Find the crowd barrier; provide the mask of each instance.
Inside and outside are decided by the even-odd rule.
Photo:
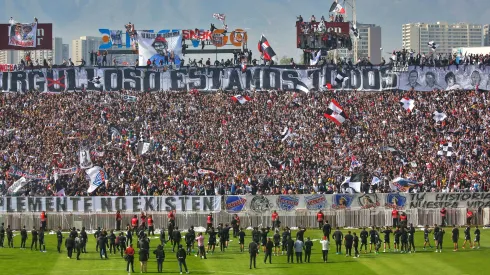
[[[438,224],[443,223],[440,211],[443,206],[448,210],[446,224],[464,225],[466,221],[466,212],[468,208],[474,213],[473,224],[490,225],[490,193],[419,193],[415,194],[399,193],[388,194],[341,194],[281,195],[269,196],[257,195],[235,196],[191,196],[91,197],[0,197],[0,221],[17,229],[25,226],[29,229],[40,224],[40,211],[48,211],[48,228],[55,228],[60,226],[64,229],[85,226],[88,230],[98,227],[115,228],[115,211],[121,211],[123,227],[130,222],[131,218],[143,211],[152,215],[157,228],[166,228],[168,223],[167,214],[169,210],[176,210],[176,224],[182,229],[193,226],[205,226],[208,213],[213,213],[215,226],[219,223],[230,223],[234,214],[239,214],[242,227],[271,226],[271,212],[278,211],[282,226],[296,227],[300,226],[311,228],[317,227],[316,213],[321,209],[327,219],[333,226],[348,227],[392,226],[391,214],[394,208],[407,214],[408,222],[418,226]]]
[[[392,226],[391,210],[357,209],[359,210],[331,210],[323,211],[325,218],[333,226],[357,228],[375,226]],[[48,214],[47,228],[56,229],[59,225],[64,229],[75,227],[79,229],[83,226],[92,231],[98,227],[109,229],[116,229],[116,223],[115,214],[107,214],[95,213],[54,213]],[[291,212],[278,211],[282,226],[297,227],[317,228],[316,212],[299,210]],[[0,215],[0,222],[10,226],[14,229],[18,230],[24,226],[29,230],[40,225],[40,213],[5,213]],[[409,222],[416,226],[442,224],[442,218],[438,209],[409,209],[404,211],[407,215]],[[186,229],[192,226],[206,226],[207,214],[195,212],[176,213],[176,225],[181,229]],[[272,226],[270,213],[257,214],[249,211],[245,211],[239,214],[241,222],[241,227]],[[458,226],[466,225],[466,209],[447,209],[446,224],[450,226],[454,224]],[[475,212],[472,224],[477,225],[485,225],[490,224],[490,208],[485,208]],[[147,212],[153,216],[156,229],[167,228],[168,222],[167,213]],[[213,213],[215,227],[220,223],[230,224],[233,214],[223,211]],[[122,213],[122,229],[129,223],[134,214]]]

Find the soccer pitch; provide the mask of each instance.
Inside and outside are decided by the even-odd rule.
[[[383,245],[378,255],[361,253],[360,259],[335,254],[335,244],[331,241],[327,264],[323,263],[320,240],[322,233],[318,230],[307,230],[304,236],[315,240],[312,252],[311,263],[293,264],[288,264],[286,255],[272,256],[272,264],[264,264],[264,255],[261,251],[257,258],[257,269],[249,270],[249,257],[248,252],[239,252],[238,239],[231,238],[230,246],[223,254],[217,246],[214,254],[208,254],[208,259],[200,259],[193,254],[186,259],[190,274],[235,274],[239,275],[258,274],[326,274],[443,274],[486,274],[490,265],[488,261],[490,241],[490,231],[482,229],[480,249],[462,249],[463,237],[463,228],[460,229],[460,251],[452,252],[451,228],[445,228],[444,248],[442,253],[434,253],[435,248],[423,250],[423,232],[418,230],[415,234],[415,243],[417,252],[413,254],[404,254],[392,252],[383,253]],[[20,243],[20,237],[17,231],[14,240],[15,248],[0,248],[0,266],[1,274],[54,274],[58,275],[67,274],[126,274],[126,263],[120,254],[108,254],[108,259],[100,259],[99,253],[95,251],[95,239],[93,234],[89,235],[89,241],[87,245],[87,254],[81,254],[81,260],[77,261],[75,252],[72,259],[67,259],[66,248],[62,248],[62,254],[57,253],[56,235],[46,234],[46,253],[30,250],[31,238],[30,232],[26,250],[19,249]],[[166,244],[165,251],[166,256],[163,266],[163,273],[179,274],[179,269],[175,254],[172,250],[170,243]],[[150,259],[148,263],[148,273],[157,273],[157,268],[155,259],[152,252],[159,243],[159,239],[151,237]],[[141,273],[138,258],[138,251],[134,245],[136,251],[135,260],[135,273]],[[251,231],[247,231],[246,248],[251,239]],[[434,243],[431,234],[430,238],[432,247]],[[351,230],[359,235],[360,230]],[[293,238],[297,232],[293,231]],[[269,233],[270,238],[274,234]],[[6,239],[4,245],[8,245]],[[344,234],[348,231],[343,229]]]

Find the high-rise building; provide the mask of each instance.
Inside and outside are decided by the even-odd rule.
[[[359,24],[358,22],[357,27],[359,34],[359,38],[357,43],[358,59],[368,58],[372,64],[377,64],[381,63],[381,46],[382,48],[381,39],[381,27],[374,24]]]
[[[62,60],[68,60],[69,56],[70,56],[69,49],[69,44],[62,44]]]
[[[52,62],[55,64],[61,64],[62,62],[63,47],[62,38],[58,37],[54,37],[53,40],[52,46],[53,44]]]
[[[18,64],[19,62],[18,56],[16,52],[11,50],[0,50],[0,64]]]
[[[437,22],[435,23],[411,23],[402,25],[402,44],[403,48],[416,51],[414,52],[427,53],[430,51],[428,44],[431,40],[440,46],[435,51],[443,53],[450,53],[453,48],[464,47],[478,47],[483,45],[484,41],[483,30],[483,26],[479,24]]]
[[[52,64],[61,64],[62,60],[61,55],[62,57],[62,38],[56,36],[53,40],[53,50],[10,50],[0,51],[0,64],[18,64],[23,59],[25,59],[26,54],[29,53],[35,65],[37,60],[41,66],[44,59],[51,59]]]
[[[77,66],[77,61],[81,61],[82,57],[87,63],[88,65],[90,59],[89,52],[94,51],[98,51],[99,47],[102,43],[101,37],[83,36],[78,39],[72,41],[72,60]]]
[[[381,40],[381,27],[374,24],[367,24],[357,23],[356,27],[357,27],[359,34],[359,38],[357,41],[357,45],[358,59],[363,60],[361,59],[368,58],[372,64],[377,64],[381,63],[381,55],[382,57],[381,48],[382,47]],[[348,51],[347,49],[338,49],[338,54],[340,58],[346,58],[351,59],[353,58],[352,51]],[[357,62],[356,60],[352,60],[353,62]]]
[[[484,46],[490,46],[490,25],[488,24],[483,26],[484,40]]]

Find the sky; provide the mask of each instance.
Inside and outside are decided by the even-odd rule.
[[[301,50],[296,49],[295,36],[295,22],[297,16],[302,15],[305,20],[314,15],[319,19],[323,15],[327,16],[333,0],[248,0],[244,1],[224,0],[98,0],[0,0],[2,7],[0,14],[6,24],[11,16],[18,22],[31,22],[36,16],[40,23],[53,23],[54,36],[63,38],[63,43],[71,45],[71,41],[82,36],[100,36],[99,28],[123,30],[126,23],[130,21],[134,24],[136,29],[181,29],[208,28],[211,22],[217,26],[221,23],[212,17],[212,13],[225,13],[229,31],[239,27],[248,31],[249,46],[257,57],[256,43],[263,33],[279,57],[286,56],[297,59],[301,54]],[[357,22],[380,25],[382,29],[382,46],[386,52],[401,48],[401,30],[402,24],[414,22],[466,22],[478,24],[490,24],[490,0],[356,0]],[[349,5],[344,5],[349,13],[350,9]]]

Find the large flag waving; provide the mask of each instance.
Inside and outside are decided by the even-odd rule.
[[[360,193],[361,191],[362,178],[362,174],[352,174],[351,177],[346,177],[346,179],[344,181],[341,186],[347,191],[350,193]]]
[[[253,100],[248,96],[236,95],[231,97],[232,101],[236,102],[240,102],[238,103],[243,104],[247,102]]]
[[[106,172],[99,166],[95,166],[91,168],[87,170],[86,169],[86,174],[89,176],[90,180],[90,185],[87,191],[89,194],[93,192],[107,180],[107,176]]]
[[[25,177],[21,177],[20,179],[16,181],[8,188],[8,192],[11,193],[15,193],[17,192],[28,183],[28,181]]]
[[[333,12],[343,14],[345,14],[345,10],[337,1],[337,0],[333,2],[329,10],[329,12]]]
[[[410,188],[416,185],[418,185],[418,182],[413,180],[412,180],[399,177],[390,182],[390,187],[392,191],[397,192],[406,192],[408,193]]]
[[[318,50],[315,57],[313,58],[315,59],[310,59],[310,64],[311,66],[318,65],[316,64],[320,61],[321,55],[321,50]]]
[[[415,101],[412,99],[405,97],[400,100],[400,104],[407,112],[411,112],[415,105]]]
[[[268,61],[272,59],[276,54],[272,48],[271,47],[268,41],[264,35],[262,35],[260,40],[258,44],[258,50],[263,54],[264,58],[264,60]]]
[[[348,117],[346,113],[344,112],[342,107],[340,105],[336,100],[332,99],[332,100],[325,114],[324,115],[325,118],[329,119],[335,123],[340,126]]]

